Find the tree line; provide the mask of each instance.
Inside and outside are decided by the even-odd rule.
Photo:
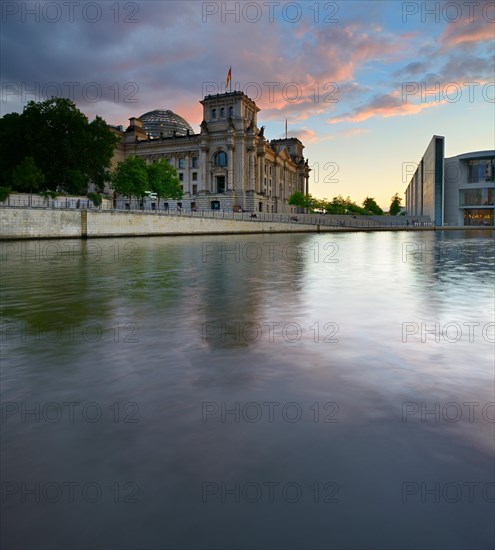
[[[314,197],[310,194],[305,194],[300,192],[296,192],[289,198],[289,204],[302,207],[308,209],[313,212],[319,211],[323,211],[329,214],[340,215],[350,214],[355,215],[384,215],[383,209],[378,205],[373,197],[366,197],[361,206],[357,204],[348,196],[345,198],[340,195],[332,199],[331,201],[325,198],[321,199]],[[391,199],[389,215],[396,215],[400,213],[402,200],[397,192]]]
[[[42,102],[29,101],[22,113],[10,113],[0,118],[0,201],[5,200],[11,192],[37,193],[55,198],[58,194],[77,195],[86,195],[97,205],[101,204],[103,194],[107,183],[116,193],[130,197],[144,197],[147,191],[155,192],[158,198],[182,199],[182,189],[177,172],[165,159],[149,165],[141,158],[129,157],[118,164],[114,171],[110,170],[114,149],[120,139],[98,115],[91,123],[70,99],[53,97]],[[95,184],[96,193],[88,193],[89,183]]]

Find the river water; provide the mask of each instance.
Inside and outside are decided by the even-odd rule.
[[[494,546],[494,250],[493,231],[376,233],[190,237],[11,242],[2,243],[2,337],[1,398],[2,547],[12,549],[437,549],[488,549]]]

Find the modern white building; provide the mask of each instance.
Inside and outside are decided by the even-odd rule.
[[[494,197],[495,187],[494,176],[495,154],[494,150],[467,153],[445,159],[444,165],[445,179],[444,224],[464,226],[475,225],[494,226],[494,210],[495,206]]]
[[[241,91],[206,96],[200,103],[204,106],[200,133],[196,134],[185,120],[171,111],[151,111],[138,118],[131,118],[129,127],[124,131],[112,128],[121,139],[115,150],[113,165],[131,155],[143,157],[149,164],[163,158],[167,160],[177,169],[185,197],[180,201],[162,201],[159,208],[211,209],[240,210],[264,212],[296,212],[296,207],[288,205],[288,200],[295,191],[308,192],[310,167],[303,154],[304,145],[298,138],[291,138],[268,141],[264,134],[264,127],[259,128],[257,118],[259,110],[256,104]]]
[[[461,154],[454,157],[444,158],[445,140],[444,136],[433,136],[428,147],[406,189],[406,212],[412,216],[429,216],[436,226],[494,226],[495,150],[478,151]]]

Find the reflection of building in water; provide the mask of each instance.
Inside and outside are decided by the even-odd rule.
[[[203,318],[202,325],[202,342],[210,348],[231,349],[248,347],[252,345],[269,343],[272,337],[283,338],[281,332],[285,324],[295,319],[287,318],[287,312],[293,310],[297,311],[302,307],[301,300],[306,264],[312,256],[304,257],[305,237],[293,237],[291,241],[288,236],[283,235],[276,240],[265,237],[209,237],[207,242],[202,242],[202,277],[210,292],[201,294],[198,315]],[[279,300],[284,304],[282,316],[276,318],[265,312],[276,310],[274,306]],[[279,273],[277,281],[270,280],[274,269]]]
[[[466,153],[450,158],[444,159],[444,146],[445,138],[434,135],[406,190],[406,209],[408,214],[414,216],[430,216],[436,226],[446,225],[465,226],[475,225],[482,226],[494,226],[494,197],[495,185],[494,180],[495,150],[490,150]]]
[[[240,210],[271,212],[294,212],[296,208],[288,205],[288,199],[296,191],[307,193],[310,169],[303,153],[304,146],[298,138],[288,138],[268,141],[264,135],[264,127],[257,128],[257,115],[260,108],[241,91],[206,96],[200,103],[204,106],[200,133],[196,134],[185,120],[171,111],[159,110],[149,112],[138,118],[131,118],[129,126],[125,132],[113,127],[113,131],[122,139],[115,149],[113,164],[131,155],[142,157],[149,164],[163,158],[167,160],[177,169],[184,193],[180,206],[186,208]],[[161,203],[160,208],[177,207],[176,200]]]

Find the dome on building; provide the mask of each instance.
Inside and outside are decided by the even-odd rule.
[[[175,131],[177,136],[185,136],[189,132],[194,135],[194,131],[187,121],[177,114],[170,110],[153,110],[142,115],[138,118],[142,121],[143,130],[153,138],[159,138],[162,132],[164,137],[172,137]]]

